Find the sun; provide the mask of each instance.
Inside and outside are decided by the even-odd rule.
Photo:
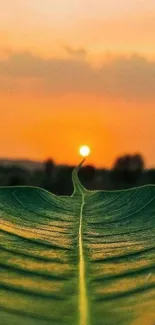
[[[79,152],[82,157],[86,157],[89,156],[91,151],[89,146],[85,145],[82,145],[79,150]]]

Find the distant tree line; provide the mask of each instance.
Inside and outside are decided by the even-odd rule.
[[[100,189],[105,190],[113,190],[124,189],[149,184],[155,184],[155,169],[146,169],[143,157],[139,154],[132,155],[124,155],[117,158],[113,165],[112,169],[98,169],[90,165],[87,165],[81,168],[79,172],[79,177],[82,183],[87,189],[94,190]],[[52,159],[49,159],[43,164],[43,168],[37,168],[33,170],[19,166],[5,166],[0,165],[0,186],[19,186],[23,185],[41,187],[58,195],[70,195],[73,191],[72,176],[73,166],[63,165],[65,166],[56,165]]]

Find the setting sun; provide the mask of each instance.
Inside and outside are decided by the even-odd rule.
[[[86,145],[82,145],[84,146],[81,146],[79,151],[81,156],[85,157],[89,156],[89,155],[91,151],[89,146]]]

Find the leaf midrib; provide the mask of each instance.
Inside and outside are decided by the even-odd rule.
[[[83,238],[82,234],[83,222],[83,213],[85,202],[85,194],[84,194],[81,189],[82,201],[80,212],[79,234],[79,308],[80,316],[79,325],[87,325],[88,323],[88,303],[86,286],[85,269],[85,262],[83,244]]]

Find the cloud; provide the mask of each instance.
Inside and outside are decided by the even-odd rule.
[[[64,46],[65,51],[71,56],[79,59],[82,59],[86,57],[87,51],[83,48],[73,49],[72,47],[68,46]]]
[[[21,86],[26,87],[34,82],[35,82],[35,91],[42,92],[46,94],[57,95],[86,93],[88,94],[106,96],[112,98],[112,99],[119,98],[127,100],[152,100],[155,96],[155,62],[149,61],[145,58],[137,55],[133,55],[129,57],[124,57],[122,56],[105,59],[101,67],[97,69],[93,67],[84,59],[71,59],[45,59],[27,52],[15,53],[10,54],[7,60],[0,59],[0,90],[8,90],[19,91]]]

